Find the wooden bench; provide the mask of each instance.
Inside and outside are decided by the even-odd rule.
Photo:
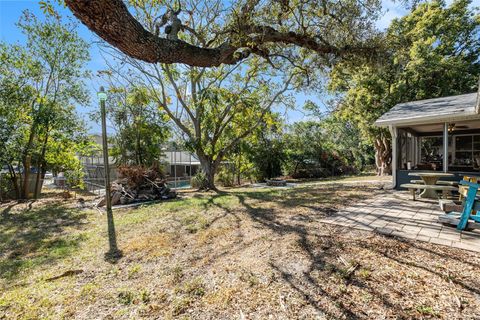
[[[458,186],[458,182],[454,181],[437,181],[436,184],[437,185],[457,186]],[[410,183],[417,184],[424,184],[424,181],[422,180],[410,180]]]
[[[444,193],[449,193],[452,191],[456,191],[459,189],[453,186],[439,185],[433,185],[417,184],[411,183],[409,184],[403,184],[399,186],[407,189],[411,192],[412,196],[412,200],[415,201],[415,192],[418,190],[425,190],[425,189],[441,191]]]
[[[480,186],[478,184],[463,180],[460,184],[468,187],[468,192],[464,203],[462,212],[451,212],[441,216],[437,219],[440,223],[452,225],[456,226],[458,230],[466,230],[480,228],[480,215],[477,214],[480,209],[480,202],[477,198],[477,192]]]

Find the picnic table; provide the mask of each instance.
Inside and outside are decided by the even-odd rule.
[[[454,176],[454,175],[450,173],[436,172],[412,172],[408,174],[410,175],[408,176],[417,176],[421,178],[426,186],[434,186],[436,185],[438,180],[442,177],[450,177]],[[436,189],[436,188],[431,187],[433,188],[424,188],[423,192],[418,196],[421,198],[430,198],[435,199],[437,198]]]

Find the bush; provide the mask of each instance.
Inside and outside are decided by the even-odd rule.
[[[291,177],[295,179],[314,178],[324,178],[330,176],[331,176],[331,171],[325,168],[310,167],[308,168],[304,168],[298,169],[296,173],[291,174]]]
[[[218,173],[217,177],[217,181],[223,186],[226,187],[230,187],[234,186],[235,182],[235,177],[232,171],[227,169],[228,168],[222,168]]]
[[[204,172],[200,170],[191,178],[191,186],[194,188],[199,188],[199,189],[203,187],[207,184],[207,178]]]
[[[78,188],[82,189],[85,187],[84,183],[84,179],[85,173],[81,165],[78,162],[78,166],[70,170],[65,170],[64,175],[66,179],[66,183],[68,187],[73,188]]]
[[[338,171],[340,171],[340,175],[351,175],[358,174],[359,172],[359,170],[353,166],[343,165],[338,168]]]
[[[14,186],[10,177],[9,174],[2,174],[0,173],[0,184],[0,202],[4,200],[15,198]]]

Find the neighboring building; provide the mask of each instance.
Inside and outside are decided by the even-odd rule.
[[[195,175],[200,169],[200,163],[196,155],[187,151],[176,150],[173,148],[165,148],[161,151],[163,152],[162,160],[165,164],[165,172],[170,185],[175,188],[189,186],[191,177]]]
[[[442,171],[452,173],[456,175],[451,179],[460,180],[465,175],[475,173],[480,176],[480,89],[479,92],[467,94],[402,103],[395,106],[383,115],[374,123],[378,126],[388,127],[392,136],[392,168],[393,182],[395,187],[408,182],[413,178],[407,175],[412,171]]]
[[[159,151],[162,155],[159,161],[164,165],[164,169],[169,185],[175,188],[189,186],[190,184],[190,178],[198,172],[200,167],[200,163],[196,155],[186,151],[176,150],[174,143],[170,143],[167,147],[159,147]],[[97,153],[91,156],[80,156],[79,158],[85,169],[85,181],[88,188],[93,190],[99,188],[103,188],[104,184],[104,179],[103,152],[101,148]],[[118,177],[114,158],[109,155],[110,174],[112,181]],[[102,149],[102,135],[96,134],[91,137]],[[109,148],[112,146],[109,143]]]

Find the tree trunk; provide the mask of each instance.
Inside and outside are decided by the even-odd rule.
[[[214,180],[217,168],[217,161],[212,160],[207,157],[199,157],[200,162],[202,170],[206,176],[206,180],[203,184],[203,185],[198,189],[207,191],[210,190],[218,191],[218,190],[215,185],[215,181]]]
[[[34,118],[31,128],[30,127],[29,138],[27,144],[24,149],[22,162],[24,167],[24,179],[23,183],[22,194],[21,196],[25,199],[27,199],[29,195],[29,180],[31,161],[31,157],[30,152],[32,148],[33,144],[33,141],[36,134],[37,125],[36,118]]]
[[[375,140],[374,144],[375,148],[375,161],[376,165],[377,175],[381,176],[391,174],[392,171],[391,166],[392,154],[389,140],[385,137],[380,137]]]
[[[23,191],[22,198],[27,199],[29,198],[29,185],[31,162],[31,157],[30,155],[26,155],[23,163],[24,167],[24,169],[23,167],[24,172]]]
[[[237,184],[240,185],[241,185],[241,155],[239,154],[237,166]]]
[[[8,163],[8,167],[10,174],[10,175],[15,192],[16,199],[19,199],[21,195],[20,193],[20,189],[18,183],[17,178],[13,165],[9,164]]]
[[[300,162],[296,161],[293,174],[296,174],[297,173],[298,165],[299,167],[299,163]]]
[[[34,195],[34,199],[38,199],[39,193],[40,183],[40,179],[44,177],[45,165],[45,159],[46,149],[48,141],[49,136],[48,132],[48,128],[47,127],[47,131],[45,134],[45,138],[43,142],[42,148],[41,155],[38,161],[37,168],[37,173],[35,186]]]

